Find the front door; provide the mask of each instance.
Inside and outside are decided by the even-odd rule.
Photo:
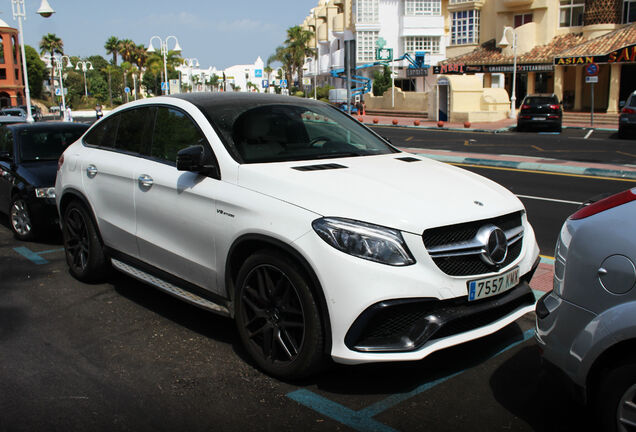
[[[187,114],[174,108],[158,106],[149,157],[136,167],[134,174],[136,184],[134,190],[137,226],[136,231],[141,259],[151,265],[198,286],[214,292],[216,288],[215,222],[215,194],[220,185],[219,181],[191,172],[178,171],[175,164],[177,151],[192,145],[210,146],[201,131]]]

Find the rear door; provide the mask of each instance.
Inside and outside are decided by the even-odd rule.
[[[9,160],[0,160],[0,212],[4,213],[8,213],[9,209],[11,195],[11,191],[13,184],[14,174]],[[0,127],[0,153],[14,157],[14,153],[13,134],[7,127]]]
[[[215,225],[215,195],[220,185],[220,181],[194,173],[176,170],[176,156],[178,151],[191,145],[202,145],[211,152],[209,144],[196,123],[183,111],[173,107],[157,106],[151,146],[148,151],[148,159],[135,167],[134,174],[135,180],[134,197],[136,205],[137,234],[140,259],[157,268],[210,291],[216,291]]]
[[[83,180],[85,191],[94,211],[104,243],[108,246],[132,257],[139,257],[135,233],[136,229],[134,195],[135,182],[133,178],[135,167],[142,159],[140,151],[151,127],[152,109],[145,107],[124,111],[108,118],[86,136],[85,143],[89,148],[82,162]]]

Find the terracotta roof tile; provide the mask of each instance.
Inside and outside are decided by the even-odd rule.
[[[548,44],[536,46],[528,52],[517,56],[517,64],[552,63],[555,55],[567,49],[577,46],[586,40],[579,34],[569,33],[564,35],[554,37]],[[504,64],[512,64],[514,60],[514,56],[507,56],[503,55],[500,48],[496,47],[494,39],[483,44],[478,48],[468,53],[452,58],[447,59],[439,64],[491,65]]]
[[[572,48],[560,50],[555,56],[559,57],[580,56],[591,56],[608,54],[623,47],[636,44],[636,23],[631,24],[580,44]]]

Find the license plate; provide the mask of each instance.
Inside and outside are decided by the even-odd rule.
[[[545,120],[545,118],[543,117],[533,117],[532,120],[534,121],[538,121]]]
[[[493,296],[504,292],[518,285],[519,281],[519,271],[518,267],[503,274],[487,278],[470,281],[468,283],[468,300],[473,301]]]

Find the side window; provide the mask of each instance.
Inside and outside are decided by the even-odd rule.
[[[0,129],[0,153],[8,153],[9,155],[13,155],[13,137],[11,131],[4,127]]]
[[[178,151],[184,148],[194,145],[205,144],[206,140],[200,130],[189,117],[182,112],[173,108],[163,107],[158,107],[156,117],[151,150],[151,156],[155,158],[172,162],[176,162],[176,156]]]
[[[84,142],[89,145],[114,148],[115,139],[121,115],[115,115],[106,119],[88,133],[84,139]]]
[[[148,131],[152,120],[152,116],[154,109],[150,107],[144,107],[125,111],[120,114],[120,119],[115,142],[115,148],[121,150],[134,153],[141,153],[149,136]]]

